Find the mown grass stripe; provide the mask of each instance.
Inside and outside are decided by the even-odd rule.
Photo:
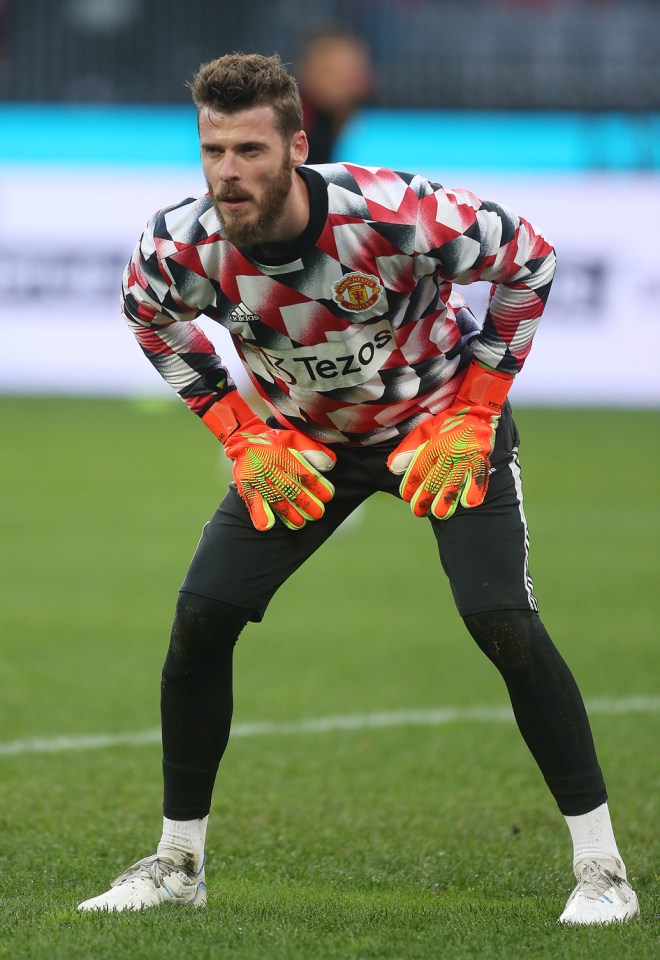
[[[454,723],[513,722],[513,714],[508,707],[475,706],[462,708],[444,708],[429,710],[406,710],[320,717],[288,722],[252,722],[236,723],[232,729],[232,737],[254,737],[274,735],[287,736],[410,726],[439,726]],[[128,733],[66,736],[26,739],[0,743],[0,756],[8,757],[32,753],[39,754],[102,749],[110,747],[150,745],[160,742],[160,728]],[[660,711],[660,697],[635,696],[626,698],[597,698],[586,703],[590,715],[613,715],[643,713],[655,713]]]

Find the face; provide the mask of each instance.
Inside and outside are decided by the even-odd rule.
[[[349,111],[356,108],[372,93],[375,83],[373,70],[367,49],[360,40],[344,37],[327,37],[313,42],[300,66],[303,89],[318,107],[331,111]]]
[[[214,207],[220,220],[224,237],[237,246],[250,247],[261,243],[276,242],[285,231],[293,203],[292,198],[293,170],[307,158],[307,143],[304,133],[300,130],[288,144],[277,128],[273,108],[266,106],[259,106],[231,113],[216,112],[208,108],[200,108],[199,129],[202,166]]]

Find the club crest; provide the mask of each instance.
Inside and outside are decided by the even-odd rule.
[[[333,298],[341,308],[350,312],[363,311],[374,305],[378,299],[383,288],[376,276],[356,272],[347,274],[333,285]]]

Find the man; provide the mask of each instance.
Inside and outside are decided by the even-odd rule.
[[[234,482],[204,531],[179,595],[162,681],[164,820],[157,852],[133,865],[106,892],[79,905],[81,910],[134,910],[167,903],[205,904],[204,843],[214,781],[229,736],[232,708],[232,650],[247,621],[260,621],[275,591],[366,497],[381,489],[408,501],[415,517],[428,517],[459,612],[470,634],[503,675],[520,730],[570,828],[577,884],[559,920],[577,924],[607,923],[636,917],[638,906],[613,834],[604,784],[582,701],[575,682],[540,621],[527,565],[527,530],[522,505],[516,431],[506,395],[526,356],[554,276],[554,250],[528,221],[465,190],[448,190],[417,176],[344,163],[306,168],[307,146],[296,84],[277,59],[232,53],[201,67],[191,87],[197,108],[202,162],[209,193],[159,211],[149,223],[124,275],[124,314],[146,356],[220,442],[233,462]],[[210,343],[192,321],[204,312],[229,330],[252,381],[273,415],[265,424],[240,397]],[[482,328],[451,287],[479,280],[493,284]]]

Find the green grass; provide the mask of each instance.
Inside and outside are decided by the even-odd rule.
[[[562,929],[555,922],[571,886],[569,834],[512,722],[472,722],[234,738],[221,768],[208,837],[209,908],[104,917],[76,915],[76,902],[101,890],[131,861],[152,852],[160,832],[160,751],[156,745],[0,756],[0,958],[231,958],[235,960],[461,960],[469,958],[584,958],[602,954],[639,960],[658,957],[660,901],[658,893],[659,719],[655,712],[592,715],[620,845],[642,903],[641,921],[612,929]],[[226,485],[227,469],[207,432],[179,404],[2,398],[0,402],[0,525],[1,743],[38,737],[142,731],[158,727],[158,681],[176,594],[201,529]],[[501,679],[468,638],[453,606],[427,525],[390,497],[378,496],[282,589],[262,626],[249,625],[237,647],[236,722],[279,721],[383,711],[507,705]],[[659,665],[657,564],[660,414],[650,411],[519,410],[527,514],[532,534],[531,565],[545,623],[573,669],[587,700],[658,696]]]

